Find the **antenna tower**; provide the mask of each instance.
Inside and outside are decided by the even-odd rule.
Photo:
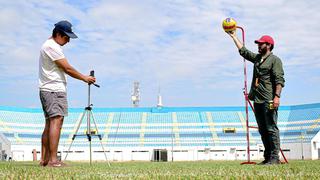
[[[140,97],[140,93],[139,82],[135,81],[134,84],[133,92],[131,96],[131,100],[132,100],[133,107],[139,107]]]

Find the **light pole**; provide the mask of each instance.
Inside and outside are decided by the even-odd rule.
[[[301,157],[303,161],[304,159],[304,150],[303,146],[304,138],[304,134],[302,130],[302,127],[301,130],[301,136],[300,134],[301,142]]]
[[[174,122],[172,118],[172,122],[171,135],[171,141],[172,139],[171,146],[171,160],[173,163],[173,148],[174,144],[173,146],[174,142],[174,135],[173,137],[174,133],[173,132]]]

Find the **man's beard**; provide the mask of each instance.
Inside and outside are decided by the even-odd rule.
[[[265,55],[267,52],[267,47],[263,47],[265,48],[259,48],[258,51],[261,55]]]

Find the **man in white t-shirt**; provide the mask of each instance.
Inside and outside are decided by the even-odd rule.
[[[64,164],[57,159],[57,151],[64,117],[68,115],[67,95],[66,91],[67,81],[66,74],[72,77],[83,81],[86,83],[93,83],[97,80],[91,76],[87,76],[80,73],[69,64],[63,53],[62,46],[66,44],[70,41],[70,38],[77,38],[77,36],[73,33],[71,28],[72,26],[70,22],[66,21],[57,22],[52,32],[52,37],[45,41],[40,50],[39,65],[39,80],[40,98],[46,121],[44,130],[42,136],[42,145],[40,165],[43,166],[59,167]]]

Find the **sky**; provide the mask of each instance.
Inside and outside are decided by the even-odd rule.
[[[319,34],[320,4],[318,0],[314,1],[293,0],[289,1],[279,0],[260,1],[252,0],[160,0],[79,0],[75,1],[69,0],[40,1],[34,0],[0,0],[0,106],[40,108],[38,83],[39,51],[42,44],[50,37],[55,23],[61,20],[69,20],[73,25],[73,31],[79,36],[63,47],[64,54],[71,65],[83,74],[89,74],[90,70],[94,70],[97,81],[101,88],[91,87],[91,101],[94,107],[132,107],[131,97],[134,81],[140,82],[140,107],[156,107],[159,90],[162,96],[163,105],[170,107],[227,106],[244,106],[243,90],[244,84],[244,62],[232,40],[222,29],[221,24],[225,18],[231,17],[245,30],[245,46],[253,52],[257,52],[257,46],[253,41],[266,34],[272,36],[276,42],[273,53],[282,59],[286,82],[282,94],[281,105],[296,105],[320,102],[320,67]],[[83,107],[87,106],[88,86],[84,82],[68,77],[68,95],[69,107]],[[247,62],[248,86],[250,86],[252,75],[252,64]],[[242,38],[241,31],[237,30],[238,38]]]

